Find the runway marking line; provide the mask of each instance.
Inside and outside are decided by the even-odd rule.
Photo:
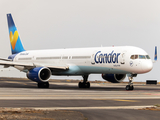
[[[160,94],[160,93],[146,93],[146,95],[155,95],[159,96]]]
[[[122,99],[114,99],[114,101],[118,101],[127,102],[140,102],[136,100],[128,100],[124,99],[126,100]]]
[[[155,107],[153,105],[149,105],[147,106],[110,106],[96,107],[52,107],[38,108],[32,108],[31,106],[31,109],[40,110],[82,110],[97,109],[140,109],[150,107]]]
[[[38,95],[29,94],[23,95],[25,94],[1,94],[0,92],[0,96],[2,97],[6,97],[19,96],[23,97],[24,96],[28,97],[32,96],[37,97],[71,97],[69,96],[76,97],[102,97],[102,96],[103,95],[84,95],[70,94],[66,95],[68,94],[63,94],[59,95],[55,94],[49,94],[45,95],[37,94]],[[132,96],[123,95],[119,95],[116,97],[130,97]],[[138,97],[142,97],[139,95],[132,95],[133,98],[133,96]],[[116,95],[110,95],[110,97],[114,97]],[[99,100],[99,98],[95,99],[98,100]],[[114,100],[118,100],[120,99],[116,99]],[[107,96],[103,96],[104,97],[105,97]],[[102,100],[104,100],[103,98]]]
[[[116,101],[129,102],[140,102],[136,100],[132,100],[122,99],[93,99],[96,100],[112,100]]]
[[[98,99],[92,99],[95,100],[113,100],[111,99],[102,99],[96,98]]]
[[[18,84],[22,84],[27,85],[26,83],[21,82],[9,81],[5,81],[3,82],[8,83],[13,84],[11,83],[15,84],[14,83]]]
[[[111,109],[109,110],[113,109],[111,110],[124,109],[135,109],[136,110],[145,108],[156,107],[152,105],[148,105],[146,106],[110,106],[96,107],[25,107],[25,109],[41,110],[94,110],[105,109],[109,109],[107,110]],[[23,108],[16,108],[4,107],[12,110],[23,110]]]

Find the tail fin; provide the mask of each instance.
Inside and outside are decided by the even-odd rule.
[[[25,51],[21,42],[17,29],[12,18],[12,15],[11,14],[7,14],[8,25],[9,33],[11,48],[12,54],[16,54],[20,52]]]
[[[155,52],[154,61],[157,61],[157,46],[155,46]]]

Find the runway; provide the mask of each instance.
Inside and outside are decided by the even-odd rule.
[[[78,83],[62,82],[57,82],[50,80],[50,89],[41,89],[37,88],[37,84],[33,82],[28,80],[10,79],[0,79],[0,107],[7,107],[20,108],[24,107],[31,108],[49,110],[67,110],[78,111],[82,113],[86,117],[93,120],[110,118],[111,119],[117,119],[120,117],[127,120],[128,116],[133,119],[138,119],[142,118],[149,119],[154,119],[152,118],[158,119],[160,116],[160,111],[138,110],[145,107],[151,107],[154,105],[160,105],[160,85],[152,85],[138,84],[134,84],[135,89],[132,91],[126,91],[125,89],[126,83],[121,84],[101,83],[91,83],[91,88],[88,89],[78,88]]]

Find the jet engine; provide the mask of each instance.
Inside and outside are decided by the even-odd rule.
[[[51,72],[49,68],[43,67],[38,67],[34,68],[29,71],[28,70],[27,77],[27,78],[33,81],[38,82],[47,82],[49,79],[51,75]]]
[[[108,81],[112,83],[119,83],[123,81],[125,79],[126,75],[127,74],[102,74],[102,77],[103,79]]]

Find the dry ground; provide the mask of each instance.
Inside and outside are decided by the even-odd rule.
[[[46,111],[48,110],[43,111],[45,110],[38,110],[23,108],[19,109],[9,108],[0,108],[0,120],[88,120],[88,119],[84,117],[82,113],[75,111],[60,110]]]

